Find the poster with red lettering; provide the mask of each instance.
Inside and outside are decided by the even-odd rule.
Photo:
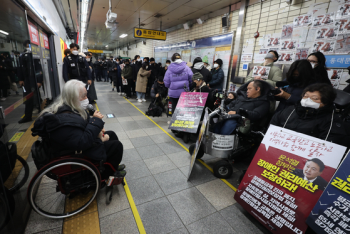
[[[34,24],[29,21],[28,22],[28,28],[30,36],[30,39],[31,43],[32,43],[39,46],[39,34],[37,28]]]
[[[345,152],[346,148],[342,146],[276,126],[271,125],[268,130],[246,173],[235,194],[235,200],[255,218],[273,233],[277,233],[290,234],[295,233],[300,234],[305,232],[307,228],[306,220],[325,188],[335,172]]]
[[[39,32],[41,45],[42,48],[49,49],[49,44],[47,34],[45,33],[40,30]]]

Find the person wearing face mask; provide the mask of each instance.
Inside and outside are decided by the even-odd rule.
[[[111,163],[113,167],[117,169],[113,175],[117,177],[124,177],[126,174],[125,165],[120,164],[123,154],[123,146],[116,134],[112,131],[104,131],[104,125],[103,116],[99,111],[95,111],[91,117],[85,109],[88,104],[87,91],[83,82],[74,79],[68,81],[63,88],[61,95],[48,107],[43,110],[34,124],[32,131],[43,138],[50,136],[48,139],[53,152],[58,156],[69,155],[73,155],[77,152],[82,151],[82,154],[94,160],[99,161],[103,160]]]
[[[124,85],[124,87],[126,98],[131,98],[131,81],[132,81],[134,77],[133,76],[133,71],[131,66],[129,60],[125,60],[125,66],[123,70],[122,71],[122,80],[126,80],[127,81],[127,85]]]
[[[203,63],[201,58],[199,57],[198,57],[194,59],[192,69],[193,74],[195,74],[197,72],[201,73],[205,82],[208,83],[212,80],[212,75],[210,71],[204,67],[204,63]]]
[[[266,54],[264,63],[261,64],[261,66],[265,66],[270,67],[270,71],[267,79],[263,79],[259,76],[253,76],[253,68],[250,73],[247,77],[246,76],[245,82],[249,82],[253,80],[264,80],[268,83],[273,87],[277,86],[276,85],[276,82],[281,81],[282,81],[282,71],[279,67],[275,66],[274,67],[274,62],[278,59],[278,55],[277,52],[275,51],[271,51],[267,54]],[[276,58],[276,53],[277,55],[277,57]]]
[[[318,51],[314,53],[312,53],[310,54],[307,59],[310,63],[314,71],[317,82],[321,83],[325,83],[331,85],[331,82],[328,76],[326,65],[325,66],[326,59],[323,53]]]
[[[286,83],[285,81],[275,83],[281,92],[275,96],[275,100],[280,102],[276,111],[277,112],[282,110],[289,106],[291,106],[299,102],[301,98],[301,95],[303,91],[307,86],[316,82],[312,68],[310,63],[306,60],[298,60],[293,62],[290,68],[287,73],[287,77],[286,81],[287,81],[287,86],[285,86]],[[280,88],[280,84],[286,87],[284,89]]]
[[[147,90],[147,86],[149,82],[149,78],[151,75],[152,71],[147,71],[147,64],[143,62],[142,67],[137,74],[136,89],[138,102],[146,102],[145,95],[145,94]]]
[[[294,105],[290,106],[279,112],[275,113],[270,123],[273,125],[282,127],[324,140],[349,147],[349,140],[350,132],[348,124],[342,121],[338,114],[335,111],[333,103],[336,97],[336,93],[332,86],[322,83],[316,83],[306,87],[301,94],[302,99]]]
[[[109,72],[114,62],[113,56],[109,56],[111,57],[107,60],[107,78],[106,82],[110,81],[108,80],[110,79],[112,83],[111,73],[110,75]]]
[[[224,102],[225,106],[228,106],[232,101],[236,99],[237,95],[233,92],[229,92],[227,96],[227,97]]]
[[[166,62],[165,66],[159,69],[159,76],[160,76],[164,77],[166,72],[168,68],[171,63],[170,60],[166,60]]]
[[[192,79],[195,85],[195,86],[192,92],[205,92],[209,93],[210,91],[209,87],[207,86],[203,76],[200,72],[197,72],[193,74]]]
[[[64,58],[63,67],[63,78],[65,82],[67,82],[72,79],[76,79],[81,81],[89,85],[91,85],[92,81],[91,72],[89,68],[89,65],[86,60],[83,56],[79,55],[79,47],[77,44],[73,43],[70,46],[71,54]]]
[[[147,94],[150,94],[151,90],[151,88],[153,84],[157,78],[159,74],[159,68],[157,62],[156,64],[154,57],[150,58],[150,61],[147,69],[151,71],[151,75],[150,75],[148,84],[147,85]]]
[[[24,97],[28,95],[33,91],[33,96],[25,102],[25,115],[22,119],[17,122],[22,123],[28,122],[32,120],[32,114],[34,107],[34,98],[37,98],[38,94],[37,95],[38,89],[42,86],[43,80],[43,75],[36,75],[34,70],[33,63],[34,63],[29,40],[26,40],[23,45],[26,48],[24,53],[19,57],[19,62],[21,69],[18,70],[19,84],[22,87],[24,87],[23,94]]]
[[[223,63],[221,59],[217,59],[214,63],[214,67],[211,71],[212,77],[211,81],[208,83],[208,87],[215,90],[222,91],[224,79],[224,73],[222,69],[222,67]]]
[[[168,89],[165,87],[164,82],[164,77],[160,76],[158,76],[158,79],[154,83],[151,90],[151,97],[153,98],[152,102],[158,101],[156,103],[156,105],[161,107],[164,112],[165,109],[167,93],[168,95]]]
[[[102,81],[102,59],[100,58],[99,57],[97,61],[95,61],[94,66],[95,70],[96,80],[98,82]]]
[[[94,83],[95,77],[94,66],[92,62],[92,53],[90,52],[86,52],[84,53],[86,57],[85,58],[89,66],[89,68],[91,72],[92,78],[92,82],[89,88],[88,95],[89,103],[92,104],[96,103],[95,100],[98,100],[97,95]]]
[[[102,62],[102,76],[105,82],[108,82],[108,75],[107,71],[108,67],[108,63],[107,59],[104,59],[103,57]]]
[[[172,104],[172,111],[174,114],[181,93],[185,91],[185,86],[188,90],[190,87],[191,82],[192,84],[192,79],[193,73],[190,68],[186,65],[186,62],[182,61],[181,56],[179,53],[174,53],[171,59],[172,63],[168,66],[168,70],[165,74],[164,81],[165,86],[168,88],[168,95]]]
[[[123,88],[121,74],[121,70],[118,63],[113,63],[111,69],[110,67],[109,74],[111,75],[112,83],[113,81],[113,86],[112,90],[113,92],[116,87],[118,94],[121,94],[123,92]]]

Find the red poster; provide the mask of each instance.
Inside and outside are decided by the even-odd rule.
[[[37,29],[35,25],[29,21],[28,22],[28,28],[30,36],[30,39],[31,43],[35,44],[39,46],[39,34]]]
[[[43,38],[44,46],[46,49],[49,49],[49,43],[48,39],[47,34],[46,34],[42,32],[39,33],[41,33]]]
[[[235,195],[236,201],[268,229],[274,233],[290,234],[295,233],[300,234],[305,232],[307,228],[306,220],[334,173],[341,159],[345,152],[346,148],[323,140],[271,125],[266,134],[237,191]]]

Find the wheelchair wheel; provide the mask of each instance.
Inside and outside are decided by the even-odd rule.
[[[184,143],[188,143],[190,140],[190,134],[188,133],[184,133],[183,138]]]
[[[17,155],[17,161],[22,165],[18,165],[17,163],[16,167],[18,166],[22,166],[22,168],[19,173],[15,175],[12,172],[12,174],[8,179],[5,185],[12,193],[16,192],[17,191],[25,184],[28,179],[29,175],[29,167],[26,161],[21,156]],[[7,186],[6,185],[8,185],[9,182],[10,186]]]
[[[233,172],[233,168],[232,168],[231,164],[226,161],[222,160],[220,160],[214,164],[213,169],[214,175],[218,178],[225,179],[230,178]]]
[[[58,160],[52,162],[40,169],[32,179],[28,187],[27,196],[29,202],[34,210],[41,215],[50,218],[66,218],[74,215],[80,212],[89,206],[96,196],[100,188],[101,176],[97,168],[90,162],[86,160],[78,158],[66,158]],[[72,204],[71,206],[67,204]]]
[[[197,154],[196,159],[201,159],[204,155],[204,151],[202,147],[203,146],[201,146],[198,151]],[[194,144],[191,144],[189,148],[189,153],[191,157],[195,149],[196,145],[196,143],[192,143]]]
[[[4,191],[0,191],[0,231],[6,226],[11,219],[15,209],[15,201],[12,193],[11,193],[6,187]]]

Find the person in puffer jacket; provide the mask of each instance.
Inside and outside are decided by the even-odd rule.
[[[173,61],[172,62],[169,66],[167,71],[165,74],[164,81],[165,87],[169,88],[168,95],[172,103],[173,108],[173,112],[174,112],[181,93],[185,91],[185,86],[188,90],[189,89],[192,82],[192,78],[193,74],[191,70],[186,64],[186,62],[182,61],[179,53],[174,53],[171,59]]]

